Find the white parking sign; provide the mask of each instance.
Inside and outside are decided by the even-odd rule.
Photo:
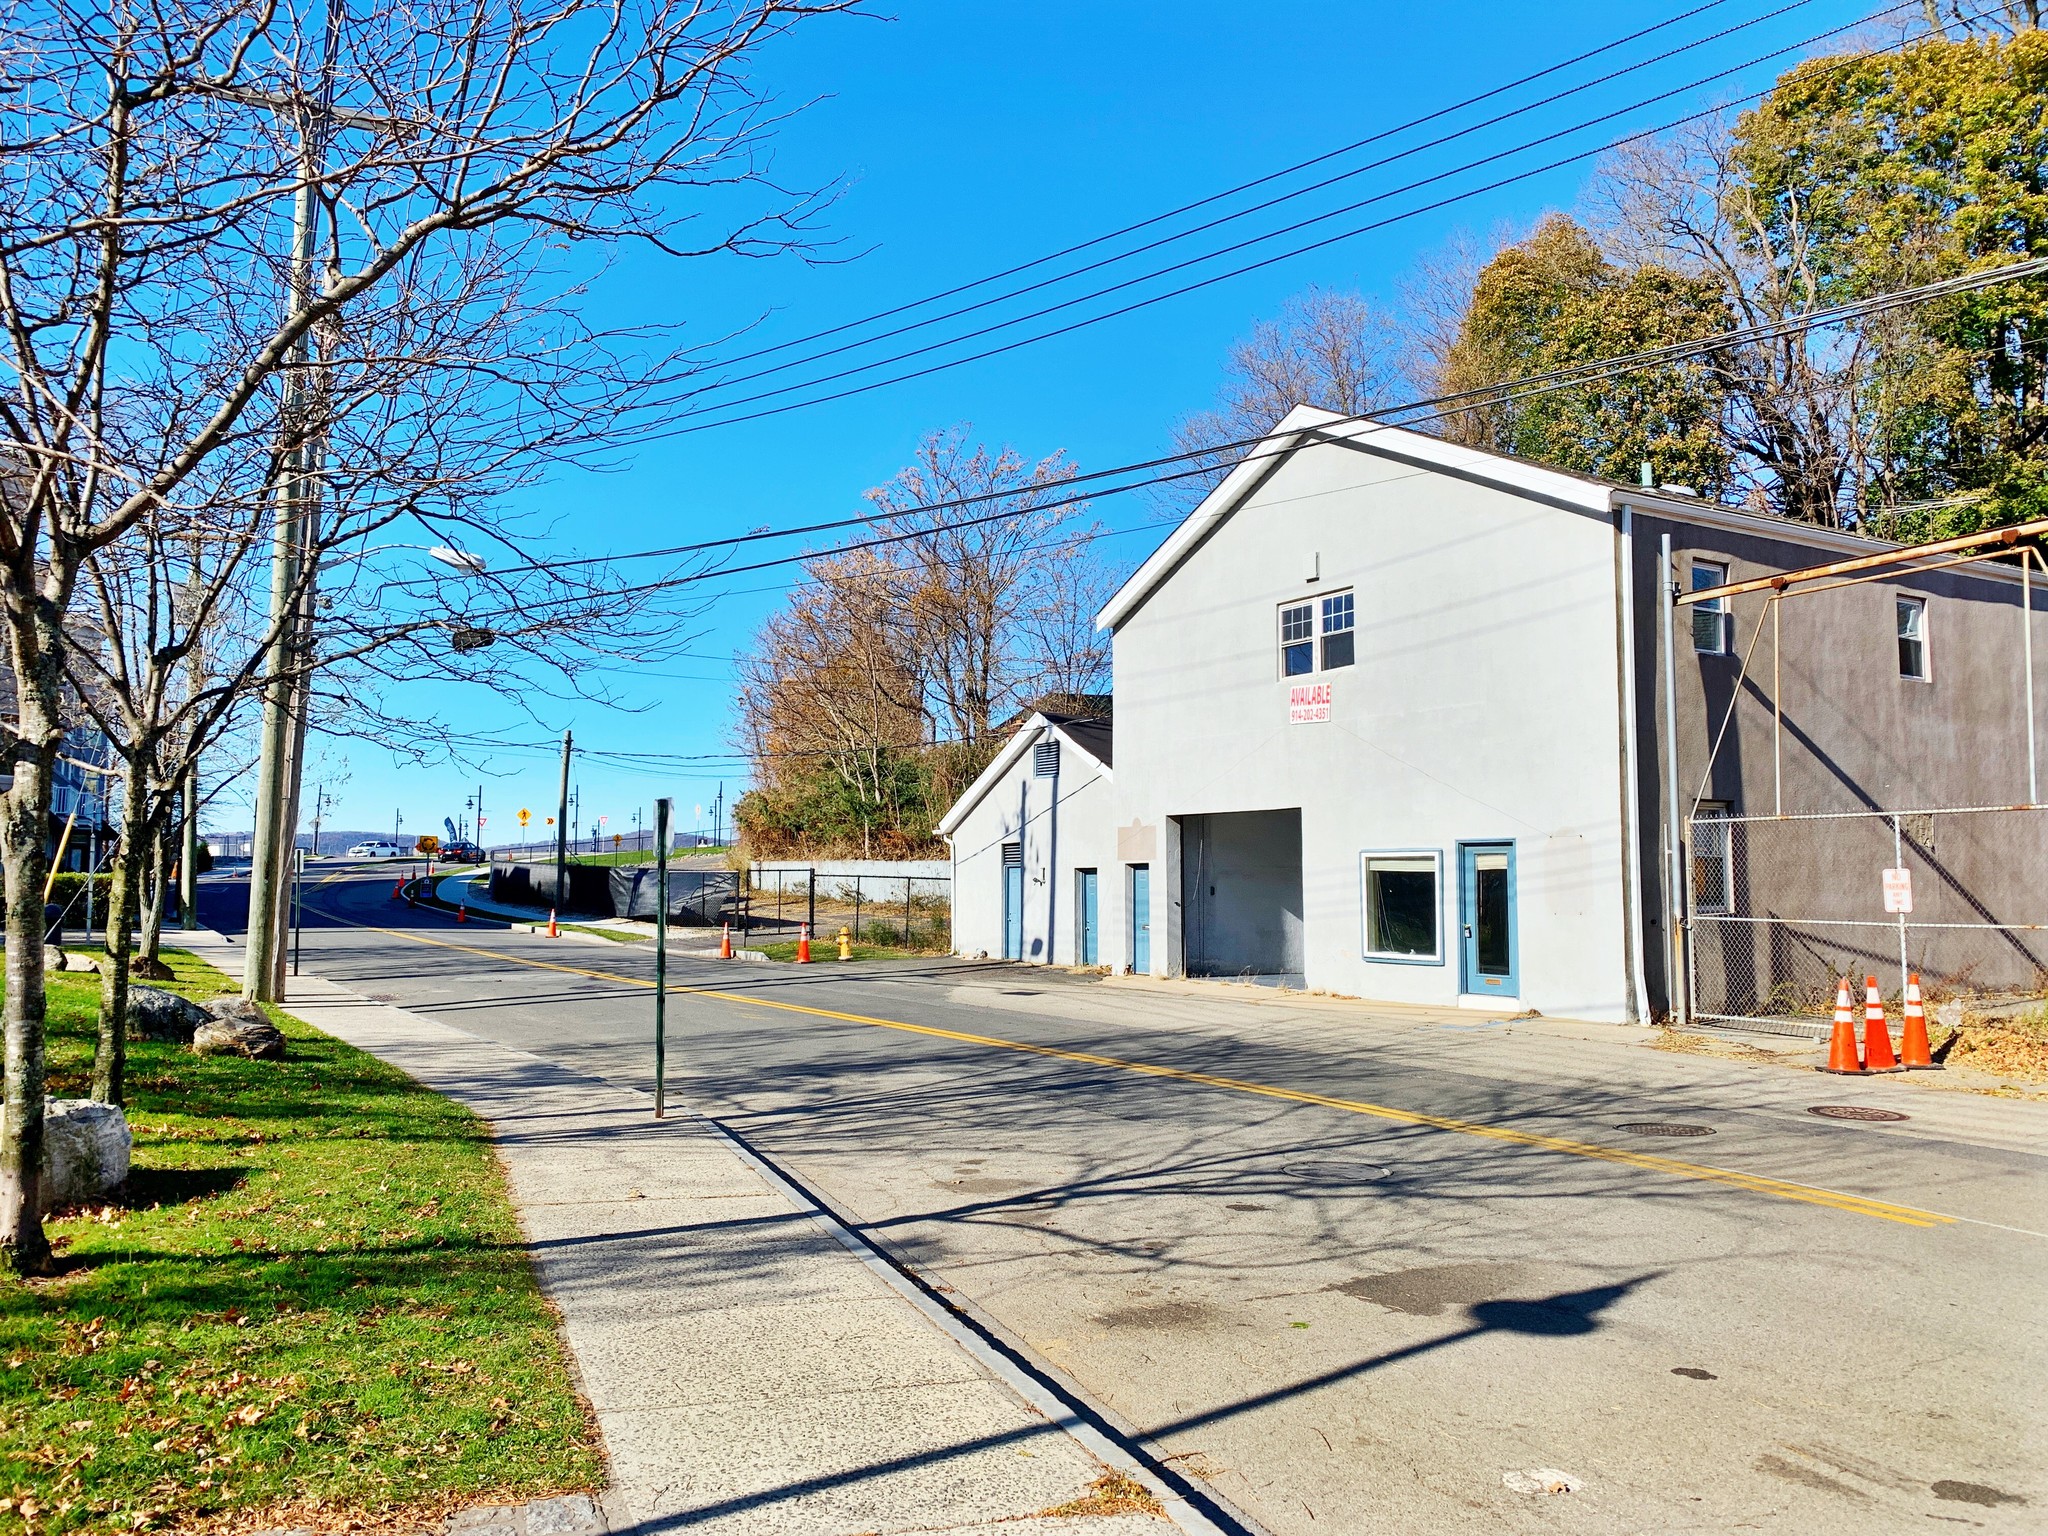
[[[1912,888],[1910,870],[1905,868],[1887,868],[1882,873],[1884,909],[1887,914],[1910,914],[1913,909]]]

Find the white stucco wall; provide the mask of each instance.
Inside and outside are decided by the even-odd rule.
[[[1459,841],[1512,840],[1516,851],[1520,1005],[1567,1017],[1620,1018],[1628,1008],[1614,530],[1607,519],[1340,446],[1318,443],[1289,456],[1117,629],[1114,645],[1116,729],[1115,838],[1127,851],[1152,846],[1152,973],[1179,968],[1177,816],[1300,807],[1302,820],[1305,981],[1309,988],[1393,1001],[1451,1005],[1459,999],[1457,857]],[[1433,849],[1443,854],[1441,965],[1367,961],[1363,955],[1360,853],[1369,849]],[[1278,606],[1347,589],[1356,592],[1357,662],[1352,667],[1290,680],[1279,674]],[[1102,879],[1104,956],[1119,960],[1127,944],[1123,870]],[[1290,683],[1326,680],[1333,690],[1328,722],[1289,724]]]
[[[953,855],[953,942],[957,954],[1003,956],[1003,844],[1022,841],[1024,862],[1023,959],[1040,963],[1075,964],[1076,958],[1075,870],[1095,867],[1099,872],[1100,935],[1114,901],[1112,883],[1117,877],[1111,821],[1111,780],[1073,743],[1062,738],[1060,771],[1056,779],[1033,777],[1033,752],[1028,748],[962,820],[950,839]],[[1032,746],[1053,732],[1043,725],[1029,734]],[[1114,956],[1099,936],[1099,954],[1104,964]]]

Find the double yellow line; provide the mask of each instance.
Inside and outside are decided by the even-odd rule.
[[[1566,1138],[1298,1090],[1175,1067],[923,1025],[710,988],[671,985],[674,992],[733,1003],[1126,1072],[1366,1116],[1398,1124],[1449,1132],[1636,1168],[1917,1227],[1954,1224],[1954,1217],[1826,1188]],[[317,907],[327,919],[354,928],[479,956],[495,961],[651,990],[652,980],[519,956],[417,933],[353,921]]]

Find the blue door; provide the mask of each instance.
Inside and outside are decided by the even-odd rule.
[[[1023,908],[1024,889],[1021,844],[1004,844],[1003,852],[1003,959],[1018,960],[1022,958]]]
[[[1469,995],[1519,996],[1514,855],[1513,843],[1460,844],[1461,990]]]
[[[1130,865],[1129,882],[1130,899],[1129,946],[1129,961],[1132,974],[1150,974],[1150,896],[1149,865]]]
[[[1076,945],[1076,963],[1085,966],[1098,965],[1098,890],[1097,871],[1093,869],[1076,870],[1076,918],[1077,922]]]

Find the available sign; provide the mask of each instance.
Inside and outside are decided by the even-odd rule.
[[[1330,719],[1331,684],[1324,682],[1294,685],[1290,688],[1289,703],[1289,723],[1307,723],[1326,722]]]
[[[1887,868],[1882,873],[1884,909],[1887,914],[1910,914],[1913,910],[1913,902],[1910,870],[1906,868]]]

